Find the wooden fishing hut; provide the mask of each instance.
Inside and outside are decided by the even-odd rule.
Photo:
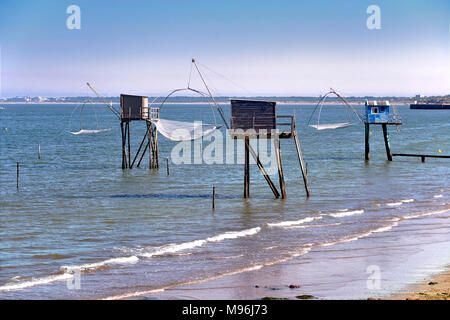
[[[132,169],[145,143],[145,147],[137,165],[139,167],[147,150],[150,149],[149,154],[149,168],[159,168],[157,132],[156,127],[150,120],[159,117],[159,108],[149,108],[148,97],[135,95],[121,94],[120,97],[120,115],[122,139],[122,169]],[[132,161],[131,160],[130,131],[130,121],[146,121],[147,130]]]
[[[365,160],[369,161],[370,157],[370,148],[369,141],[370,129],[370,125],[381,125],[382,127],[385,146],[388,161],[392,161],[392,156],[393,156],[391,152],[389,138],[387,130],[387,125],[396,125],[398,129],[402,124],[402,120],[396,111],[395,107],[390,105],[389,101],[368,101],[368,99],[365,103],[365,116],[364,120],[365,126]]]
[[[277,115],[277,111],[276,102],[269,101],[249,100],[236,100],[231,100],[231,136],[235,139],[243,139],[245,143],[244,186],[244,198],[248,198],[250,193],[250,176],[249,155],[252,155],[274,194],[276,198],[280,197],[280,194],[268,175],[265,171],[258,157],[250,145],[250,139],[274,139],[275,150],[277,160],[279,181],[281,192],[281,197],[286,199],[286,192],[282,162],[282,157],[280,143],[280,139],[294,139],[305,188],[307,196],[309,196],[309,190],[305,168],[295,124],[295,115]]]

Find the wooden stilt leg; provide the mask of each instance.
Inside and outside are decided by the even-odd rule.
[[[155,126],[155,156],[156,168],[159,169],[159,157],[158,140],[158,132]]]
[[[122,146],[122,169],[125,169],[126,164],[125,155],[125,140],[124,129],[123,122],[121,122],[121,128]]]
[[[137,151],[135,156],[131,164],[130,168],[132,168],[133,167],[136,160],[146,139],[149,132],[149,129],[147,125],[147,129],[146,133],[143,138],[138,149],[138,151]]]
[[[153,124],[151,123],[149,124],[150,128],[150,134],[148,136],[149,155],[149,169],[151,169],[153,165],[152,160],[152,151],[153,153],[152,146],[152,140],[153,128]]]
[[[389,138],[387,130],[387,125],[383,123],[382,126],[383,133],[385,145],[387,157],[388,161],[392,161],[392,154],[390,148]]]
[[[280,195],[277,189],[267,173],[264,168],[264,167],[260,161],[259,158],[256,153],[250,145],[246,143],[247,146],[250,153],[254,159],[257,165],[265,179],[272,191],[275,197],[279,199]]]
[[[142,154],[140,159],[137,165],[138,169],[139,168],[142,161],[146,152],[149,147],[149,143],[147,141],[147,143]]]
[[[286,198],[286,194],[284,176],[283,168],[282,163],[281,149],[280,144],[280,140],[278,136],[275,136],[274,143],[276,151],[277,159],[278,170],[279,180],[281,192],[281,198],[284,199]]]
[[[297,153],[301,170],[304,183],[304,185],[307,197],[311,196],[310,195],[308,183],[307,176],[303,159],[299,142],[296,130],[293,133],[296,146]]]
[[[369,123],[365,123],[365,159],[366,161],[370,160],[370,153],[369,138],[370,130]]]
[[[127,125],[127,130],[128,146],[128,168],[132,169],[131,168],[131,154],[130,137],[130,123],[128,120]]]
[[[244,198],[248,198],[249,196],[250,175],[249,160],[249,139],[247,136],[245,139],[245,158],[244,177]]]

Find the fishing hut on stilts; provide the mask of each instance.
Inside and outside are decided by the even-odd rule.
[[[310,196],[306,172],[296,129],[296,122],[295,115],[277,115],[276,102],[252,100],[231,100],[231,136],[235,139],[243,139],[245,151],[244,178],[244,198],[250,197],[250,159],[249,155],[251,154],[270,187],[276,198],[280,198],[280,194],[261,163],[257,154],[255,153],[250,144],[250,139],[274,139],[274,143],[276,155],[281,196],[282,200],[286,198],[286,191],[282,161],[280,139],[289,139],[293,138],[296,146],[297,153],[306,193],[308,197]],[[285,130],[279,130],[282,126]]]
[[[159,108],[149,108],[148,97],[144,96],[121,94],[120,97],[120,112],[122,144],[122,169],[132,169],[138,157],[140,157],[136,167],[139,167],[147,150],[149,150],[149,168],[154,169],[159,169],[158,132],[155,126],[151,120],[156,120],[159,116]],[[146,121],[146,132],[132,161],[132,157],[130,143],[130,121]],[[145,146],[141,155],[142,148],[145,144]]]
[[[122,169],[132,169],[137,161],[137,167],[140,166],[146,152],[149,151],[149,169],[159,169],[158,132],[171,141],[185,141],[194,140],[210,134],[222,126],[217,125],[214,115],[214,124],[201,124],[201,128],[195,123],[164,119],[160,119],[160,110],[172,94],[182,91],[190,91],[208,99],[210,106],[216,108],[226,128],[231,130],[233,139],[243,139],[245,143],[244,190],[244,198],[248,198],[250,194],[250,155],[252,156],[261,172],[276,198],[286,198],[286,192],[280,143],[280,139],[294,139],[307,197],[310,195],[305,167],[297,134],[295,116],[276,115],[276,102],[251,100],[231,100],[231,128],[226,119],[224,112],[213,96],[195,60],[192,58],[191,75],[194,66],[207,92],[194,89],[190,87],[190,75],[187,87],[171,91],[156,108],[155,100],[149,104],[148,96],[144,96],[120,94],[120,112],[118,112],[109,104],[88,84],[91,89],[100,97],[120,119],[122,147]],[[262,164],[259,157],[250,144],[250,139],[274,139],[275,150],[276,154],[280,187],[280,193]],[[146,132],[142,139],[134,157],[132,157],[130,136],[130,125],[131,121],[146,121]],[[184,133],[183,135],[173,134],[181,129]],[[280,131],[281,126],[286,129]],[[280,119],[287,120],[279,122]]]
[[[370,129],[370,125],[381,125],[383,133],[384,140],[387,158],[391,162],[393,155],[391,151],[388,132],[387,129],[387,125],[396,125],[398,130],[400,130],[402,124],[402,120],[394,106],[392,106],[392,114],[391,111],[391,107],[389,101],[368,101],[368,99],[365,103],[365,117],[364,121],[365,127],[365,160],[368,161],[370,160],[370,147],[369,143]]]

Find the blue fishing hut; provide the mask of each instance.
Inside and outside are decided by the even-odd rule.
[[[388,161],[392,161],[392,154],[390,149],[390,145],[389,138],[387,130],[387,125],[396,125],[399,130],[402,123],[401,117],[398,115],[394,106],[392,106],[392,114],[391,111],[391,107],[389,101],[386,100],[382,101],[372,101],[365,101],[365,159],[368,160],[370,159],[369,135],[370,135],[370,125],[381,125],[382,127],[386,151]]]
[[[389,121],[390,106],[389,101],[366,101],[365,106],[365,121],[372,124],[379,123],[388,123]]]

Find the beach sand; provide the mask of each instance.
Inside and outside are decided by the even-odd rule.
[[[389,300],[450,300],[450,266],[447,266],[443,272],[436,275],[432,277],[426,278],[421,282],[410,286],[405,289],[398,292],[387,298]]]

